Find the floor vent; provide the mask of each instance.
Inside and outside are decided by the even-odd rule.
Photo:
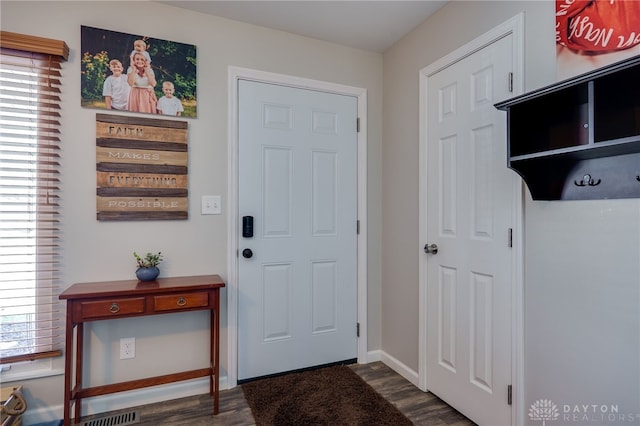
[[[82,426],[123,426],[135,424],[140,422],[139,415],[137,411],[129,412],[111,415],[87,421],[82,423]]]

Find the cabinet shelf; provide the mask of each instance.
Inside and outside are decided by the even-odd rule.
[[[640,183],[636,177],[640,174],[640,57],[635,57],[577,77],[557,83],[497,104],[496,108],[507,111],[508,145],[508,166],[520,174],[527,184],[535,200],[640,198]]]
[[[556,149],[528,154],[511,156],[509,160],[512,164],[519,161],[540,158],[551,158],[561,156],[577,160],[583,160],[601,157],[607,157],[640,152],[640,136],[635,136],[583,145]]]

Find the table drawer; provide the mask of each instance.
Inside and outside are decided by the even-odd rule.
[[[105,317],[114,317],[133,314],[144,313],[145,309],[145,300],[144,296],[139,298],[129,298],[81,302],[81,307],[82,317],[85,319]]]
[[[196,293],[176,294],[154,296],[154,311],[166,311],[186,309],[201,307],[200,308],[209,306],[209,292],[200,292]]]

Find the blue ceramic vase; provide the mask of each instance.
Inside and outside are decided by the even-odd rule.
[[[158,267],[152,266],[154,267],[141,267],[136,270],[136,274],[137,278],[141,281],[151,281],[155,280],[158,276],[160,271]]]

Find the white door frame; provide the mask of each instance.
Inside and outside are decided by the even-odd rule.
[[[367,90],[361,88],[238,67],[230,66],[228,70],[228,163],[227,242],[228,250],[226,290],[227,296],[227,331],[228,335],[227,384],[229,388],[237,386],[238,366],[237,346],[238,336],[238,286],[237,281],[239,264],[238,259],[238,135],[238,80],[249,80],[357,97],[358,116],[360,121],[357,137],[357,180],[359,233],[357,237],[357,320],[359,324],[358,353],[358,363],[367,363],[367,190],[366,186],[367,168]]]
[[[425,167],[427,159],[427,98],[429,77],[496,41],[511,34],[513,38],[513,96],[523,93],[524,80],[523,76],[524,64],[524,15],[521,13],[419,71],[420,82],[419,147],[420,168],[419,173],[419,229],[420,241],[418,249],[422,254],[423,246],[427,240],[427,230],[425,224],[427,200],[423,193],[427,187],[427,172]],[[516,179],[513,188],[515,204],[512,210],[513,229],[512,276],[513,289],[512,294],[512,387],[513,391],[512,424],[524,424],[523,369],[524,356],[523,351],[523,292],[524,288],[523,265],[524,261],[523,254],[523,185],[521,179]],[[426,374],[427,350],[427,297],[426,280],[427,256],[421,256],[419,271],[419,388],[426,392],[429,387],[429,379]]]

